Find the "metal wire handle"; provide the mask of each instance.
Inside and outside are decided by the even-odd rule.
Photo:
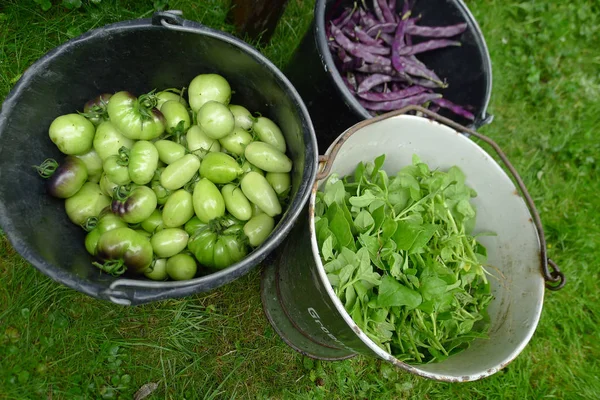
[[[541,221],[533,200],[530,195],[522,179],[505,154],[498,145],[490,138],[420,106],[412,105],[365,120],[358,123],[346,131],[334,144],[329,154],[319,156],[319,167],[323,168],[317,172],[316,180],[320,180],[325,179],[330,173],[332,165],[330,161],[334,160],[339,150],[347,139],[357,131],[370,124],[392,117],[405,114],[412,111],[418,112],[425,115],[431,119],[448,126],[459,132],[471,135],[485,142],[493,148],[507,168],[515,180],[522,194],[528,208],[530,212],[539,237],[541,250],[541,260],[542,274],[546,283],[546,288],[553,291],[559,290],[565,286],[566,282],[566,278],[556,263],[547,257],[547,252],[545,236]]]

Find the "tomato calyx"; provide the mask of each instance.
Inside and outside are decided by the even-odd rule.
[[[194,175],[183,187],[183,189],[192,194],[194,192],[194,188],[196,184],[200,181],[200,176],[199,172],[198,172],[194,174]]]
[[[128,185],[124,185],[116,186],[113,190],[113,198],[116,200],[121,201],[125,201],[133,190],[131,184],[126,184]]]
[[[33,168],[35,168],[37,172],[42,178],[47,179],[51,177],[59,166],[59,164],[56,160],[52,158],[49,158],[45,160],[38,166],[33,166]]]
[[[130,149],[124,146],[122,146],[118,151],[118,158],[116,162],[118,165],[123,166],[128,166],[129,162]]]
[[[95,260],[92,264],[108,274],[115,276],[120,276],[126,272],[127,268],[123,259],[117,260],[108,260],[103,263],[96,262]]]
[[[95,216],[89,216],[81,225],[82,229],[83,229],[87,232],[89,232],[95,228],[98,224],[99,218]]]
[[[155,89],[148,93],[140,95],[134,105],[135,109],[139,114],[143,120],[149,120],[153,118],[152,110],[157,107],[158,103],[158,99],[154,93]]]

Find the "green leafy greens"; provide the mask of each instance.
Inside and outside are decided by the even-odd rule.
[[[411,165],[404,167],[392,178],[383,169],[385,154],[371,162],[358,164],[354,173],[341,179],[333,173],[317,194],[315,210],[315,228],[322,261],[332,287],[357,325],[380,347],[402,361],[415,364],[438,362],[468,347],[475,338],[487,338],[489,319],[486,310],[492,298],[485,268],[486,250],[471,233],[475,223],[476,212],[470,200],[477,193],[465,184],[465,176],[459,168],[453,167],[446,171],[432,170],[415,155]]]

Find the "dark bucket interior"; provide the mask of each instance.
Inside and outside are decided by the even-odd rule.
[[[326,23],[332,18],[337,18],[346,6],[352,8],[355,2],[351,0],[317,0],[315,10],[313,23],[284,72],[297,89],[308,107],[317,135],[319,145],[322,153],[346,129],[360,121],[372,117],[369,113],[346,87],[330,53],[325,32]],[[438,0],[436,1],[414,1],[413,15],[422,15],[418,25],[443,26],[466,22],[469,27],[459,38],[463,46],[447,48],[420,54],[418,58],[450,85],[441,92],[445,98],[457,104],[471,106],[476,119],[473,123],[442,108],[438,113],[463,125],[477,128],[492,121],[486,112],[491,94],[492,82],[491,63],[483,35],[466,5],[461,0]],[[397,2],[397,11],[401,12],[403,1]],[[372,8],[372,1],[360,3]],[[415,36],[414,44],[421,41]]]
[[[185,31],[168,28],[145,19],[120,23],[92,31],[53,50],[29,68],[4,102],[0,116],[0,220],[2,228],[17,251],[37,268],[55,280],[94,297],[130,304],[183,296],[216,288],[239,277],[261,262],[285,237],[306,201],[314,178],[317,156],[315,136],[309,116],[301,99],[282,73],[254,49],[229,35],[180,19]],[[64,210],[64,201],[47,196],[42,180],[32,167],[50,156],[60,161],[63,156],[48,138],[48,126],[59,115],[82,110],[85,102],[100,93],[127,90],[137,95],[156,89],[185,87],[198,73],[219,73],[229,81],[233,90],[232,104],[241,104],[253,112],[259,112],[277,122],[284,133],[288,146],[288,154],[293,161],[291,203],[269,239],[245,259],[229,268],[184,282],[152,282],[140,277],[131,284],[122,285],[117,292],[110,287],[118,279],[101,272],[91,264],[92,259],[84,248],[84,230],[69,221]]]

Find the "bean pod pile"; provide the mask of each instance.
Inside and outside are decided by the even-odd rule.
[[[68,219],[88,232],[85,238],[85,248],[95,258],[94,265],[112,275],[144,275],[153,280],[187,280],[204,273],[225,268],[239,261],[268,238],[287,203],[291,186],[292,160],[286,155],[287,147],[282,131],[274,121],[230,102],[232,91],[227,79],[217,74],[200,74],[191,81],[187,90],[167,89],[136,96],[126,91],[100,95],[85,104],[83,111],[58,116],[49,126],[49,138],[65,156],[61,163],[49,158],[35,168],[46,180],[46,190],[49,195],[63,199]]]

